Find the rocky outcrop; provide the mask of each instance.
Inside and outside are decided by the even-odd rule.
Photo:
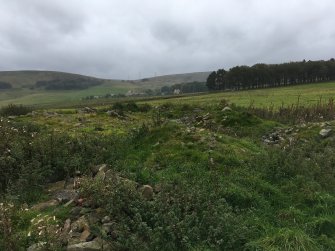
[[[57,240],[59,240],[61,245],[70,251],[77,250],[85,251],[104,250],[111,250],[111,244],[102,240],[97,236],[108,236],[111,240],[115,240],[118,236],[117,225],[110,215],[106,214],[106,210],[101,208],[97,205],[89,198],[81,198],[78,191],[79,185],[74,185],[77,179],[82,179],[85,177],[76,177],[69,182],[61,181],[50,184],[46,187],[49,194],[53,199],[49,201],[40,203],[32,207],[34,210],[44,210],[53,206],[59,206],[66,207],[73,204],[73,207],[70,211],[69,218],[65,220],[64,225],[60,229],[57,236]],[[114,182],[121,183],[133,192],[147,200],[153,200],[155,192],[160,192],[158,188],[154,191],[153,187],[147,184],[141,185],[134,181],[123,177],[111,169],[105,163],[91,168],[92,176],[87,178],[92,180],[92,183],[96,181],[105,183],[106,185]],[[39,243],[31,246],[29,251],[38,251],[44,249],[39,249],[44,244]],[[95,229],[99,229],[99,231],[92,231],[92,225]]]

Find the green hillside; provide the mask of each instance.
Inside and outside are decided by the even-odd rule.
[[[23,88],[21,87],[28,88],[34,86],[37,81],[46,81],[56,79],[67,79],[67,80],[80,78],[95,79],[95,78],[87,76],[76,74],[62,72],[50,71],[1,71],[0,74],[0,81],[7,82],[11,84],[12,84],[13,88]]]
[[[96,96],[110,94],[124,94],[130,90],[137,92],[142,92],[149,88],[152,89],[157,89],[163,86],[196,81],[203,82],[207,79],[208,73],[193,73],[170,75],[139,80],[120,80],[100,79],[76,74],[48,71],[6,71],[0,73],[0,83],[8,83],[13,87],[9,89],[0,89],[0,107],[9,103],[18,104],[35,105],[75,103],[88,96]],[[75,81],[77,89],[68,90],[65,88],[68,83],[72,85]],[[42,85],[37,84],[42,83],[52,84],[53,90],[46,88]],[[93,86],[83,86],[80,89],[80,83],[93,82]],[[58,90],[54,90],[56,85],[60,86]]]
[[[160,76],[149,78],[145,78],[138,80],[133,81],[135,84],[145,88],[159,88],[163,86],[169,86],[175,84],[181,83],[196,82],[206,82],[207,77],[209,76],[210,72],[194,72],[196,73],[191,73],[177,74]]]

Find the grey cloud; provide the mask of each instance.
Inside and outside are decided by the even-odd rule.
[[[333,28],[335,24],[335,18],[332,12],[335,8],[335,2],[328,0],[288,0],[276,1],[252,0],[173,0],[169,1],[145,0],[141,1],[131,0],[118,1],[114,0],[24,0],[0,1],[0,70],[37,69],[66,71],[111,78],[134,78],[163,74],[213,70],[222,67],[229,68],[238,64],[250,65],[258,62],[275,63],[292,60],[313,59],[327,59],[335,56],[333,46],[335,39]]]

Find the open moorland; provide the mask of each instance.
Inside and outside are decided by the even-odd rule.
[[[0,250],[115,250],[335,250],[335,179],[334,158],[335,144],[334,125],[335,107],[332,99],[335,91],[333,82],[291,87],[215,93],[182,97],[155,98],[151,100],[114,100],[109,103],[84,103],[81,107],[49,108],[8,105],[2,108],[0,126],[0,185],[2,200],[0,207]]]

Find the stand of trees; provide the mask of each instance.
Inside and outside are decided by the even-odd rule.
[[[322,60],[318,61],[310,61],[294,62],[279,64],[256,64],[250,67],[248,66],[235,66],[228,71],[221,69],[213,72],[208,76],[206,84],[209,90],[232,90],[251,89],[271,87],[284,86],[298,84],[312,83],[335,80],[335,61],[333,58],[327,61]]]

